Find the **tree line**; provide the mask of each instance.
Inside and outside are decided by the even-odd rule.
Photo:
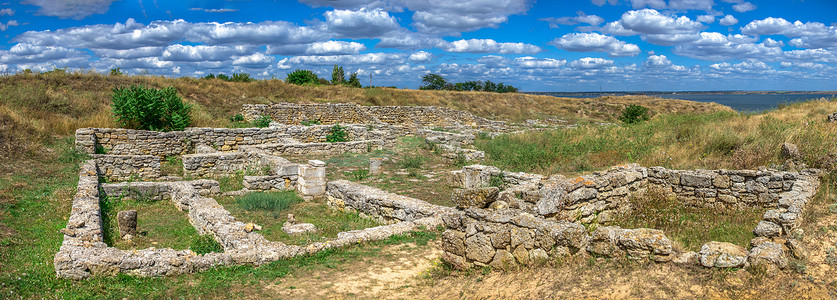
[[[422,77],[422,83],[420,87],[421,90],[442,90],[465,91],[480,91],[501,93],[516,92],[519,90],[511,85],[507,85],[503,83],[495,83],[489,80],[483,81],[472,81],[458,82],[454,83],[450,82],[440,75],[431,73]]]
[[[311,84],[334,85],[342,85],[360,88],[362,86],[358,78],[357,72],[351,73],[348,79],[345,78],[345,73],[343,67],[335,64],[333,68],[331,79],[330,81],[324,78],[319,78],[313,71],[307,70],[297,69],[287,75],[285,82],[300,85]]]

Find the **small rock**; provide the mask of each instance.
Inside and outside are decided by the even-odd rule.
[[[287,226],[283,226],[283,231],[290,235],[294,235],[311,232],[316,232],[317,230],[316,226],[310,223],[299,223],[293,225]]]
[[[771,275],[775,274],[776,268],[780,269],[784,269],[788,264],[787,258],[785,257],[782,245],[777,244],[770,242],[765,242],[754,248],[750,252],[748,258],[750,265],[755,266],[761,265],[767,267],[767,272]]]
[[[499,210],[504,209],[509,207],[509,205],[507,202],[503,201],[494,201],[489,205],[489,209],[495,210]]]
[[[796,239],[788,239],[785,244],[790,251],[789,251],[794,258],[802,260],[807,259],[809,252],[806,246]]]
[[[262,227],[256,224],[252,223],[248,223],[244,225],[244,230],[249,233],[249,232],[258,231],[262,230]]]
[[[712,241],[703,245],[699,254],[699,263],[705,267],[711,268],[712,267],[723,268],[744,267],[747,261],[748,252],[742,247],[729,243]]]
[[[694,265],[698,264],[698,253],[691,251],[683,253],[682,253],[676,256],[672,261],[672,262],[676,264],[687,265]]]
[[[837,113],[831,113],[833,114],[829,114],[827,118],[828,122],[833,122],[837,121]]]
[[[783,143],[781,147],[781,153],[783,157],[791,159],[797,159],[801,158],[801,154],[797,146],[797,145],[790,143]]]
[[[772,222],[766,221],[760,221],[756,227],[753,232],[756,236],[765,237],[773,237],[781,235],[782,231],[782,227],[779,225]]]

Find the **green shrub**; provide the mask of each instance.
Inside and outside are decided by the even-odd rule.
[[[362,169],[352,170],[351,175],[357,180],[363,180],[369,177],[369,170]]]
[[[253,125],[256,127],[261,127],[259,128],[267,127],[270,125],[271,119],[269,116],[260,116],[260,117],[256,119],[253,121]]]
[[[346,127],[342,127],[338,124],[337,124],[331,128],[330,132],[326,137],[326,141],[330,143],[339,142],[347,142],[348,140],[348,134],[345,130]]]
[[[300,85],[307,84],[316,84],[320,82],[320,80],[316,74],[309,70],[305,70],[297,69],[287,75],[286,82],[288,83]]]
[[[159,90],[141,85],[132,85],[126,88],[122,87],[114,88],[112,95],[112,107],[114,115],[121,126],[132,129],[153,130],[160,131],[183,130],[191,123],[190,115],[191,105],[184,104],[174,88],[170,87]]]
[[[624,110],[622,115],[618,118],[623,122],[629,124],[640,123],[638,122],[649,120],[649,112],[648,108],[638,105],[630,105]]]
[[[423,156],[419,155],[409,155],[411,156],[406,156],[401,162],[400,164],[402,168],[407,169],[413,169],[420,168],[424,163],[426,159]]]
[[[191,241],[190,249],[196,253],[200,255],[211,253],[222,253],[224,252],[223,248],[215,239],[211,234],[206,234],[193,237]]]
[[[237,114],[231,117],[230,116],[230,121],[233,122],[243,122],[244,120],[244,118],[242,114]]]
[[[316,119],[312,120],[305,120],[301,122],[301,125],[305,126],[318,125],[320,124],[320,121]]]
[[[260,192],[250,193],[242,197],[237,200],[238,204],[245,210],[249,211],[258,210],[264,210],[276,212],[279,212],[288,208],[292,204],[301,202],[301,199],[292,191],[283,191],[281,192],[276,192],[272,193]]]

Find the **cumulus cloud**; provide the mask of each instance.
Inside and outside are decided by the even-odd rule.
[[[757,9],[756,5],[753,4],[749,2],[742,2],[744,3],[737,4],[733,6],[733,9],[737,12],[742,13],[755,10]]]
[[[608,67],[614,65],[614,61],[601,58],[596,58],[586,57],[576,60],[572,61],[567,65],[574,68],[583,69],[600,69]]]
[[[742,33],[755,36],[764,35],[782,35],[795,38],[788,43],[792,46],[800,48],[824,48],[837,47],[837,26],[826,26],[825,24],[817,22],[809,22],[803,23],[798,20],[792,23],[782,18],[776,18],[771,17],[761,20],[755,20],[744,26],[741,30]]]
[[[725,26],[731,26],[736,24],[740,21],[734,17],[730,15],[726,15],[724,18],[720,19],[719,24]]]
[[[629,0],[630,3],[633,9],[650,8],[661,10],[663,9],[680,10],[701,10],[709,12],[713,11],[714,0],[670,0],[668,4],[663,0]],[[592,3],[599,6],[606,4],[616,5],[620,2],[617,0],[592,0]]]
[[[575,17],[545,18],[537,19],[540,21],[544,21],[549,23],[549,28],[557,28],[561,25],[576,25],[581,23],[585,23],[593,26],[597,26],[604,22],[604,19],[598,16],[594,15],[587,15],[583,12],[579,11]]]
[[[190,8],[190,10],[195,11],[200,11],[212,13],[222,13],[235,12],[239,10],[237,9],[231,9],[227,8],[217,9],[195,8]]]
[[[515,65],[524,69],[553,69],[560,68],[566,65],[567,61],[562,59],[560,60],[549,58],[538,58],[532,57],[526,56],[528,57],[519,57],[514,59],[513,62]]]
[[[0,22],[0,31],[4,31],[8,29],[9,27],[18,26],[19,24],[19,22],[15,20],[10,20],[5,23]]]
[[[268,45],[266,51],[267,54],[274,55],[337,55],[356,54],[366,50],[366,46],[360,43],[355,42],[337,41],[326,41],[324,42],[316,42],[309,44],[277,45]]]
[[[702,16],[698,16],[696,20],[699,22],[704,23],[710,24],[714,22],[715,20],[715,16],[711,15],[700,15]]]
[[[432,59],[433,55],[427,52],[423,51],[417,51],[419,52],[412,53],[408,58],[409,60],[417,62],[426,62]]]
[[[461,0],[459,1],[405,1],[404,6],[414,13],[412,17],[414,27],[422,32],[455,33],[472,31],[483,28],[495,28],[508,20],[508,16],[525,13],[531,5],[531,0],[500,0],[496,1],[474,0]]]
[[[624,42],[610,36],[603,35],[596,33],[571,33],[550,42],[550,44],[567,51],[578,52],[599,52],[608,53],[608,55],[614,57],[631,56],[635,56],[640,53],[640,49],[637,45]]]
[[[381,38],[379,43],[375,47],[380,48],[412,49],[410,50],[429,48],[440,48],[446,46],[449,42],[437,37],[429,36],[406,31],[408,32],[399,32],[396,34],[392,34]]]
[[[21,3],[25,4],[39,6],[40,8],[36,13],[40,15],[52,16],[61,18],[65,18],[80,20],[94,14],[101,14],[107,12],[111,3],[116,0],[63,0],[59,1],[53,0],[26,0]]]
[[[500,43],[490,39],[470,39],[466,40],[459,40],[451,42],[443,49],[448,52],[455,52],[460,53],[464,52],[469,53],[489,53],[512,54],[533,54],[541,52],[541,48],[530,44],[520,43]]]
[[[14,10],[13,10],[9,8],[4,8],[6,9],[0,9],[0,16],[2,16],[6,15],[10,16],[14,15]]]
[[[357,11],[345,10],[335,10],[324,13],[325,19],[325,24],[329,30],[338,34],[344,37],[357,38],[376,38],[400,28],[400,26],[395,18],[389,15],[387,12],[380,9],[368,10],[365,8]]]
[[[264,67],[272,63],[274,59],[272,56],[269,56],[258,52],[250,55],[239,56],[235,57],[232,64],[237,66],[256,67]]]
[[[783,53],[781,49],[774,46],[768,46],[763,43],[760,44],[756,43],[757,39],[739,34],[733,35],[725,35],[715,32],[701,32],[699,40],[688,44],[676,46],[674,50],[676,54],[688,57],[706,60],[714,61],[757,57],[764,58],[768,57],[773,58],[780,57]]]
[[[656,45],[671,46],[693,41],[699,38],[698,32],[704,28],[704,25],[697,21],[693,21],[687,17],[683,16],[676,18],[664,15],[658,11],[653,9],[631,10],[623,14],[620,20],[606,24],[600,28],[590,27],[580,29],[592,31],[596,30],[615,35],[639,35],[648,42]]]

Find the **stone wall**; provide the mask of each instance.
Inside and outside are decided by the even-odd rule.
[[[585,223],[593,222],[606,223],[618,214],[629,209],[629,196],[642,194],[649,187],[655,187],[673,195],[682,205],[723,209],[746,207],[776,208],[779,204],[779,199],[794,194],[793,187],[797,184],[809,185],[819,180],[811,171],[785,172],[764,170],[670,170],[660,167],[647,168],[636,165],[617,166],[609,170],[572,178],[556,175],[547,179],[535,174],[503,172],[494,167],[476,165],[464,167],[461,171],[452,172],[449,180],[454,185],[466,188],[475,188],[489,186],[492,177],[501,179],[507,188],[499,194],[497,200],[506,202],[509,207],[523,210],[536,215],[554,217],[567,220],[579,220]]]
[[[275,144],[266,144],[255,146],[254,147],[262,150],[269,154],[278,156],[293,155],[301,156],[302,155],[333,155],[345,153],[365,153],[374,150],[379,150],[383,148],[384,140],[365,140],[363,141],[335,142],[336,143],[297,143]]]
[[[162,157],[166,156],[187,154],[195,152],[194,148],[199,145],[207,145],[221,151],[228,151],[237,150],[240,146],[270,144],[317,142],[324,142],[332,127],[327,125],[317,126],[290,126],[283,125],[264,128],[187,128],[183,131],[162,132],[111,128],[84,128],[76,130],[76,149],[91,154],[98,153],[106,153],[112,155],[153,155]],[[375,140],[377,145],[384,147],[390,147],[394,146],[397,133],[400,129],[383,126],[370,131],[368,126],[346,125],[349,141]]]
[[[108,155],[94,154],[93,157],[96,161],[98,169],[98,173],[110,181],[143,180],[151,180],[161,177],[161,162],[160,157],[151,155]]]
[[[268,105],[262,104],[242,105],[242,113],[246,120],[253,120],[261,116],[269,116],[273,121],[284,124],[300,124],[304,121],[318,120],[322,124],[371,124],[384,123],[396,125],[404,125],[410,127],[438,127],[464,125],[477,127],[482,126],[504,126],[504,122],[493,121],[476,116],[468,112],[441,107],[425,106],[362,106],[355,104],[310,104],[276,103]]]
[[[101,196],[116,199],[127,197],[138,199],[142,198],[152,200],[158,200],[171,199],[172,188],[173,182],[125,182],[123,183],[116,183],[110,184],[104,183],[100,184]],[[181,181],[181,183],[190,185],[200,196],[216,196],[220,194],[220,186],[218,182],[213,180],[204,180]]]
[[[328,182],[326,190],[327,201],[328,205],[341,211],[356,211],[385,223],[390,223],[406,221],[413,221],[428,218],[439,218],[444,215],[456,212],[453,208],[435,205],[417,199],[386,192],[379,189],[343,180]]]
[[[149,197],[171,200],[178,208],[186,213],[192,225],[202,234],[210,234],[222,245],[224,252],[198,255],[189,250],[162,249],[120,250],[103,243],[97,166],[95,160],[87,160],[80,166],[78,190],[73,199],[72,208],[67,226],[59,231],[64,235],[64,240],[53,261],[58,278],[83,279],[93,276],[110,276],[121,274],[147,277],[168,276],[205,271],[215,267],[245,264],[259,265],[280,259],[315,253],[322,250],[352,245],[365,241],[384,239],[397,234],[404,234],[422,227],[438,224],[438,217],[432,217],[383,226],[338,233],[337,239],[313,243],[306,246],[286,245],[280,242],[267,241],[261,234],[247,231],[244,223],[237,220],[213,199],[205,197],[218,193],[218,183],[210,180],[203,180],[187,182],[165,182],[102,184],[103,196],[124,195],[130,196],[134,193],[144,193]]]
[[[609,257],[619,257],[626,256],[633,259],[648,259],[659,262],[670,261],[675,255],[671,242],[661,231],[650,229],[622,229],[618,227],[600,227],[591,233],[581,224],[539,217],[516,209],[486,210],[475,208],[468,208],[458,213],[444,216],[443,219],[447,229],[442,235],[443,259],[460,268],[468,268],[472,266],[490,266],[502,269],[509,269],[519,265],[541,264],[553,259],[585,251],[597,255]]]

